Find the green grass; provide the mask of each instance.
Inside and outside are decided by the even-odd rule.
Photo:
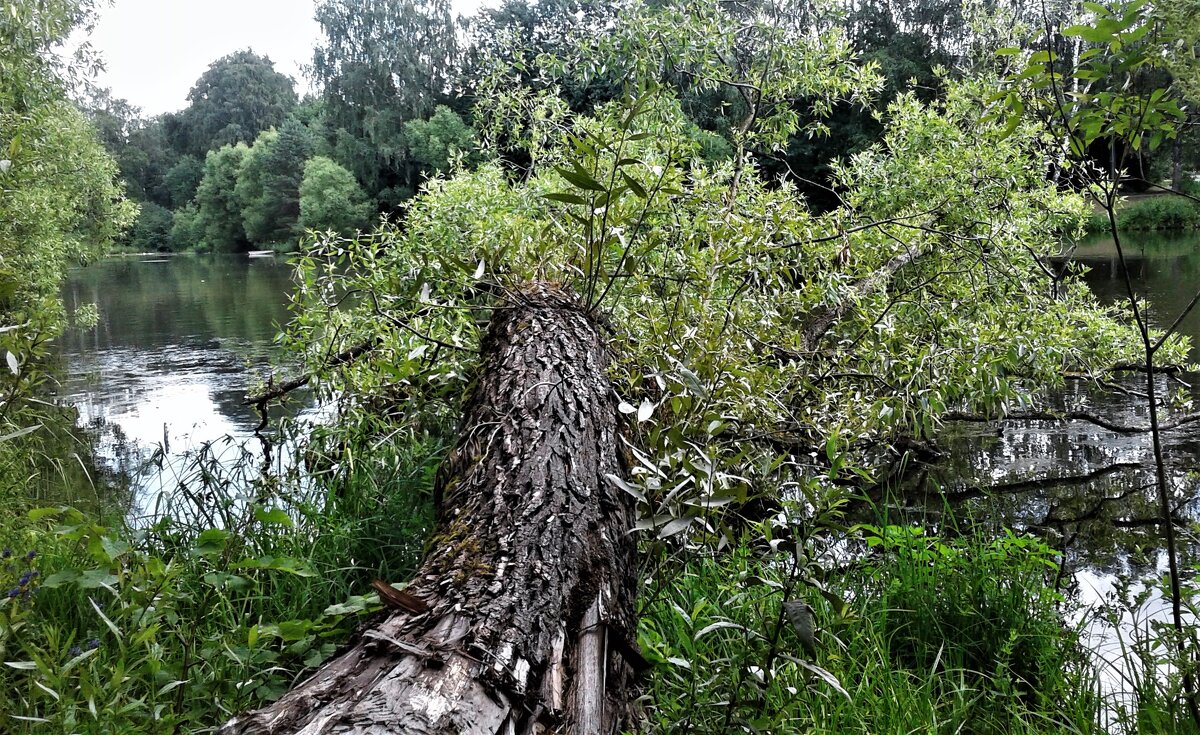
[[[0,729],[6,733],[167,733],[208,731],[231,715],[277,697],[302,673],[332,654],[363,615],[379,607],[368,593],[371,578],[405,581],[415,566],[432,520],[429,490],[441,446],[428,436],[406,442],[378,441],[365,426],[357,436],[314,437],[304,451],[312,472],[295,471],[266,483],[248,480],[255,466],[246,462],[230,467],[215,461],[215,452],[201,451],[176,480],[199,504],[179,503],[151,527],[131,528],[70,507],[36,508],[9,497],[9,514],[0,526],[8,551],[0,570]]]
[[[378,604],[367,593],[371,579],[404,580],[416,566],[433,519],[428,494],[444,444],[431,436],[392,438],[378,425],[366,423],[310,433],[292,469],[263,483],[253,452],[231,466],[202,450],[176,479],[184,497],[151,526],[132,528],[102,514],[45,501],[71,497],[54,489],[88,482],[64,466],[38,484],[38,503],[18,494],[19,483],[7,482],[0,538],[10,551],[0,563],[0,731],[7,733],[207,733],[231,715],[272,700],[331,653]],[[1118,657],[1131,676],[1128,699],[1103,697],[1092,661],[1062,614],[1067,602],[1054,588],[1058,556],[1043,541],[998,529],[933,535],[917,526],[884,522],[851,530],[837,558],[809,559],[818,543],[737,546],[731,550],[647,546],[638,643],[651,666],[638,704],[648,733],[969,733],[974,734],[1197,733],[1180,707],[1180,677],[1146,674],[1185,658],[1158,627],[1130,632]],[[0,456],[29,458],[34,445],[0,444]],[[28,463],[0,464],[0,479],[15,480]],[[1113,612],[1138,609],[1141,599],[1131,593]]]
[[[1121,230],[1144,231],[1167,231],[1192,230],[1200,228],[1200,204],[1183,196],[1164,195],[1130,201],[1119,205],[1116,212],[1117,225]],[[1088,232],[1101,233],[1109,231],[1109,222],[1105,212],[1096,212],[1090,216],[1087,225]]]
[[[791,556],[742,547],[731,553],[692,558],[684,564],[660,559],[667,569],[647,585],[640,638],[647,655],[656,662],[646,696],[650,732],[708,734],[739,732],[859,734],[908,733],[1037,734],[1195,732],[1170,692],[1153,686],[1154,677],[1144,677],[1145,692],[1123,710],[1101,694],[1096,667],[1079,640],[1079,628],[1064,625],[1061,609],[1066,601],[1050,586],[1056,574],[1056,553],[1038,540],[1003,531],[994,537],[972,535],[951,540],[928,536],[912,526],[860,527],[868,552],[836,574],[821,575],[813,566],[796,568]],[[811,649],[805,644],[804,623],[797,628],[782,610],[788,600],[810,605],[815,632]]]

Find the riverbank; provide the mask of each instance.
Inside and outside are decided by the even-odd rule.
[[[1162,194],[1136,195],[1123,198],[1118,205],[1116,212],[1117,225],[1121,231],[1192,231],[1200,229],[1200,202],[1185,196],[1164,193]],[[1111,231],[1107,213],[1099,208],[1087,219],[1086,228],[1089,233],[1105,233]]]

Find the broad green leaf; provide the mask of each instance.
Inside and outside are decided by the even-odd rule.
[[[543,198],[550,200],[569,204],[584,205],[588,205],[591,203],[586,199],[577,195],[563,192],[556,192],[543,195]]]
[[[582,189],[601,192],[606,191],[606,188],[587,173],[579,170],[572,170],[561,167],[555,167],[555,170],[565,179],[570,183]]]

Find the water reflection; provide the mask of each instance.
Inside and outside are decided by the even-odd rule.
[[[922,507],[922,513],[941,513],[947,499],[954,501],[954,514],[995,520],[1058,538],[1076,564],[1101,572],[1144,574],[1156,570],[1158,537],[1151,440],[1148,433],[1121,433],[1084,420],[1065,422],[1024,420],[985,424],[951,423],[939,439],[946,458],[909,479],[902,503]],[[1173,322],[1200,287],[1200,236],[1128,236],[1124,248],[1135,290],[1151,300],[1150,319],[1161,326]],[[1091,414],[1118,426],[1147,426],[1149,421],[1144,374],[1128,374],[1103,387],[1085,380],[1069,380],[1064,388],[1037,396],[1037,406],[1058,413],[1073,411]],[[1164,432],[1163,439],[1173,487],[1180,500],[1179,513],[1195,512],[1196,479],[1191,474],[1200,463],[1200,422]],[[1084,278],[1104,301],[1126,299],[1125,276],[1120,270],[1112,239],[1082,242],[1071,255],[1089,269]],[[1175,407],[1159,414],[1180,415],[1179,406],[1200,404],[1200,375],[1158,376],[1157,394],[1170,396]],[[1180,323],[1179,331],[1193,340],[1192,360],[1200,359],[1200,313],[1193,313]]]
[[[1150,299],[1150,321],[1159,326],[1169,325],[1186,307],[1200,285],[1200,234],[1131,233],[1123,236],[1122,241],[1126,262],[1137,293]],[[1113,301],[1127,298],[1124,275],[1120,271],[1115,244],[1111,238],[1098,238],[1085,241],[1077,245],[1071,254],[1073,259],[1091,269],[1084,277],[1090,287],[1104,300]],[[1194,311],[1179,325],[1179,332],[1192,338],[1192,362],[1200,361],[1200,312]]]
[[[259,418],[242,401],[246,392],[265,374],[274,353],[273,338],[288,317],[287,300],[292,287],[290,267],[282,259],[224,256],[148,259],[112,258],[72,272],[62,294],[69,315],[92,303],[99,307],[100,320],[93,329],[68,331],[58,343],[67,374],[58,391],[58,399],[77,407],[82,422],[101,427],[99,454],[112,463],[130,463],[129,453],[142,460],[141,471],[132,473],[143,511],[152,501],[152,494],[171,485],[171,459],[180,457],[188,450],[226,436],[249,438]],[[144,463],[161,447],[164,451],[157,464]]]
[[[1099,663],[1105,691],[1126,692],[1137,673],[1120,654],[1135,630],[1170,619],[1169,605],[1153,588],[1135,603],[1118,605],[1154,585],[1167,568],[1157,521],[1160,517],[1150,434],[1117,432],[1084,420],[1061,422],[1023,420],[984,424],[950,423],[940,440],[945,459],[909,476],[897,502],[906,510],[940,522],[952,514],[955,524],[974,518],[1038,533],[1063,550],[1069,574],[1063,579],[1086,614],[1119,611],[1115,619],[1096,618],[1084,629]],[[1150,300],[1149,317],[1154,326],[1167,327],[1186,308],[1200,286],[1200,235],[1171,235],[1128,235],[1122,245],[1135,293]],[[1149,421],[1144,374],[1129,374],[1106,386],[1072,379],[1063,389],[1036,396],[1038,406],[1055,412],[1082,411],[1121,426],[1147,426]],[[1200,466],[1200,422],[1163,432],[1165,455],[1178,518],[1200,518],[1195,470]],[[1073,259],[1087,268],[1085,280],[1103,301],[1115,302],[1127,299],[1126,281],[1112,239],[1098,239],[1079,244],[1072,252]],[[1170,399],[1171,407],[1159,413],[1167,419],[1200,406],[1200,375],[1158,376],[1155,392]],[[1191,361],[1200,362],[1200,315],[1199,311],[1184,318],[1177,329],[1192,341]]]

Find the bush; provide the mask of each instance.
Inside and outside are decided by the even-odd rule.
[[[791,555],[744,548],[682,563],[668,559],[643,594],[639,640],[645,657],[656,664],[649,677],[649,733],[723,734],[730,732],[812,733],[1096,733],[1102,706],[1094,692],[1094,672],[1085,660],[1075,632],[1065,627],[1057,609],[1060,598],[1051,585],[1057,568],[1055,552],[1039,540],[1006,532],[997,539],[973,537],[951,541],[926,536],[916,527],[866,527],[869,553],[847,572],[831,576],[796,564]]]
[[[1117,210],[1117,226],[1123,230],[1150,231],[1161,230],[1188,230],[1200,228],[1200,204],[1184,197],[1163,195],[1134,201],[1119,206]],[[1108,217],[1102,212],[1098,212],[1089,217],[1088,230],[1092,232],[1105,233],[1109,228]]]
[[[173,226],[173,216],[170,210],[153,203],[147,202],[141,204],[141,210],[128,238],[128,246],[137,252],[166,251],[172,248],[171,237]]]

